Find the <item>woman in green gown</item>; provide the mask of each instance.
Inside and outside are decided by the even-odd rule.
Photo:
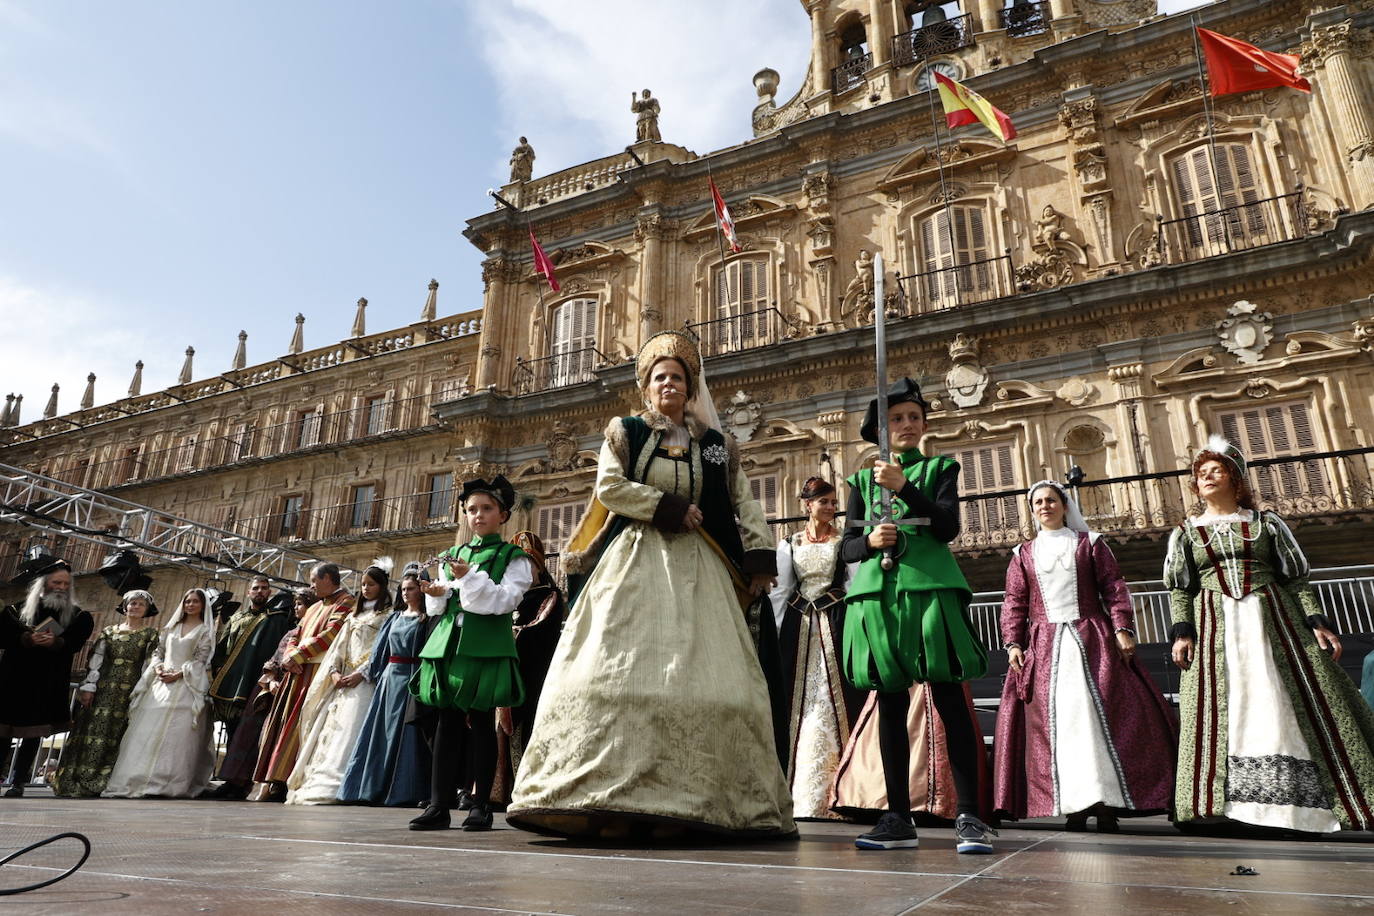
[[[77,692],[78,705],[73,728],[66,739],[60,764],[53,778],[54,795],[66,797],[98,797],[105,788],[119,751],[121,741],[128,723],[130,696],[158,642],[158,631],[149,620],[159,612],[149,592],[142,590],[126,592],[116,610],[126,619],[106,628],[99,636],[89,657],[87,673]]]

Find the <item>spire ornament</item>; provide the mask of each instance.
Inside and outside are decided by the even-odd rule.
[[[87,379],[87,384],[80,403],[80,408],[84,410],[89,409],[94,406],[95,393],[94,392],[96,377],[95,373],[89,373]]]
[[[303,326],[305,322],[305,316],[299,312],[295,318],[295,330],[289,344],[288,351],[289,354],[298,354],[302,352],[303,348]]]
[[[428,286],[428,295],[422,309],[420,318],[421,322],[431,322],[435,320],[437,313],[437,290],[439,285],[436,279],[431,279]]]
[[[241,330],[238,335],[238,343],[232,363],[232,369],[237,370],[245,368],[247,360],[246,347],[246,341],[248,336],[246,330]]]
[[[185,352],[185,360],[178,378],[178,385],[189,385],[193,378],[193,359],[195,352],[194,347],[188,346]]]
[[[351,337],[356,338],[366,336],[365,323],[365,310],[369,300],[360,297],[357,301],[357,305],[351,333]]]
[[[53,419],[57,414],[57,405],[60,386],[58,383],[54,383],[51,389],[51,393],[43,413],[43,419]]]
[[[138,397],[141,393],[144,363],[142,360],[137,360],[135,366],[135,370],[128,391],[129,397]]]

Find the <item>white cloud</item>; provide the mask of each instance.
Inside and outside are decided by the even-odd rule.
[[[623,0],[509,0],[470,6],[485,60],[498,87],[500,113],[497,133],[506,152],[525,134],[537,152],[536,177],[618,152],[636,139],[629,95],[649,87],[662,106],[660,127],[663,139],[703,153],[752,139],[750,113],[757,100],[751,76],[767,65],[781,73],[780,105],[800,86],[809,62],[810,32],[808,17],[797,0],[692,0],[643,0],[634,4]],[[492,167],[492,180],[503,184],[508,174],[504,154]]]
[[[103,404],[125,397],[137,359],[145,359],[143,392],[157,391],[174,382],[181,365],[149,358],[165,351],[147,325],[133,317],[137,313],[120,303],[103,301],[75,291],[38,288],[11,275],[0,273],[0,325],[12,343],[0,365],[0,394],[23,393],[22,421],[30,421],[40,417],[54,382],[61,386],[58,405],[60,415],[77,409],[90,372],[96,373],[96,405]]]

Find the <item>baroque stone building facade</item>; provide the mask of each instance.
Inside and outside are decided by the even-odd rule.
[[[1153,0],[910,2],[903,0],[802,0],[814,40],[797,95],[778,105],[779,72],[760,70],[750,140],[706,156],[654,139],[553,175],[519,177],[500,191],[504,204],[467,222],[466,237],[484,253],[482,312],[419,325],[312,351],[113,405],[9,428],[1,460],[357,566],[383,551],[405,559],[431,555],[457,534],[451,487],[468,474],[508,473],[524,499],[514,524],[536,529],[556,551],[575,525],[591,492],[603,429],[610,418],[641,407],[630,362],[643,339],[662,328],[687,328],[700,337],[722,418],[741,443],[745,467],[770,517],[795,515],[801,481],[816,472],[838,480],[874,458],[857,427],[872,384],[871,314],[878,305],[889,315],[890,371],[918,378],[934,403],[926,449],[956,456],[963,468],[964,528],[956,548],[976,589],[1000,589],[1007,548],[1029,532],[1020,492],[1034,480],[1073,474],[1088,519],[1112,538],[1130,577],[1157,578],[1164,537],[1193,501],[1178,473],[1211,431],[1227,432],[1251,455],[1262,498],[1297,524],[1317,564],[1359,564],[1374,511],[1368,430],[1374,427],[1374,63],[1374,3],[1225,0],[1197,11],[1196,23],[1267,48],[1301,53],[1314,93],[1273,90],[1204,101],[1189,15],[1159,16]],[[927,88],[936,69],[963,81],[1013,117],[1020,135],[1005,146],[975,126],[948,132]],[[708,174],[724,192],[744,250],[722,257],[709,201]],[[527,218],[556,264],[562,292],[543,294],[529,254]],[[885,302],[875,304],[869,266],[878,251],[889,266]],[[26,534],[8,529],[11,556]],[[235,449],[251,426],[251,453]]]

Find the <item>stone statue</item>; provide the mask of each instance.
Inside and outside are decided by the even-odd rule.
[[[1058,241],[1067,240],[1068,235],[1063,228],[1063,214],[1059,213],[1052,205],[1046,205],[1043,210],[1041,218],[1036,220],[1033,247],[1054,250]]]
[[[871,304],[874,290],[873,257],[871,253],[866,250],[861,250],[859,257],[855,261],[855,276],[850,282],[846,289],[845,297],[855,294],[863,297],[866,303]]]
[[[518,145],[513,150],[509,161],[510,165],[510,179],[511,183],[531,180],[532,175],[533,163],[536,153],[528,142],[526,137],[522,136]]]
[[[636,115],[636,142],[661,142],[662,140],[658,125],[658,118],[660,111],[660,104],[651,94],[650,89],[644,89],[641,97],[636,97],[633,92],[631,109]]]

